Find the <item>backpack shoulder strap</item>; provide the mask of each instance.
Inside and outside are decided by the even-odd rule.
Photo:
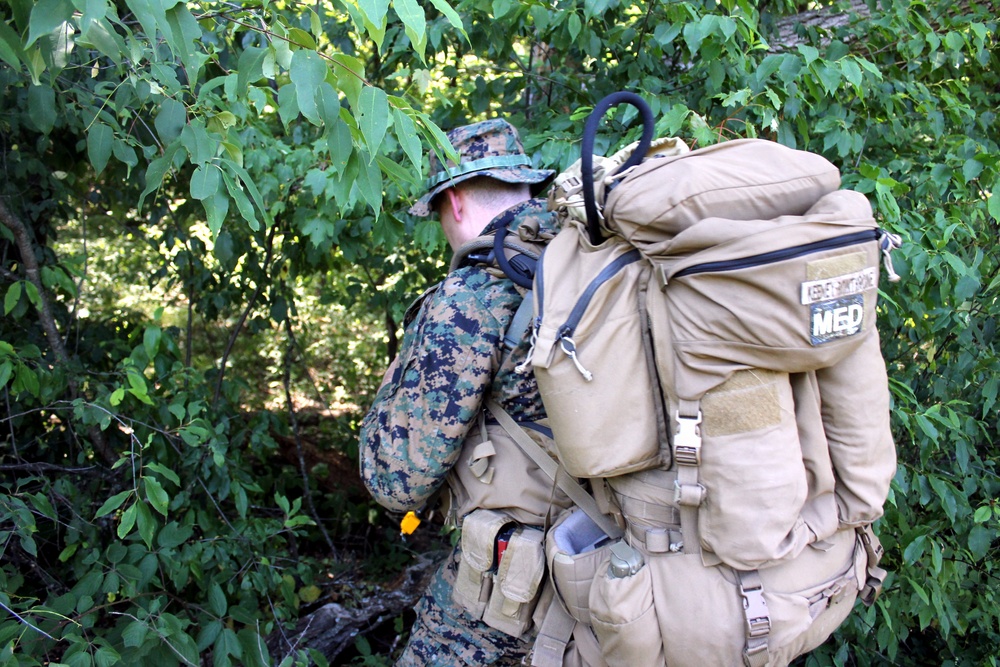
[[[501,426],[546,475],[556,483],[577,506],[581,508],[610,538],[617,539],[623,537],[623,530],[607,515],[602,513],[595,499],[535,442],[528,435],[520,425],[492,398],[486,398],[486,406]]]

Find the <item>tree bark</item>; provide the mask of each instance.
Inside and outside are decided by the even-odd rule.
[[[36,288],[39,301],[38,305],[39,319],[47,340],[57,362],[67,370],[67,385],[72,399],[79,399],[79,386],[76,378],[70,367],[70,361],[64,341],[57,327],[41,277],[39,265],[35,256],[34,247],[30,232],[21,219],[10,210],[4,201],[0,198],[0,222],[13,233],[24,267],[25,276]],[[96,425],[88,428],[88,433],[95,449],[105,462],[113,464],[117,457],[108,445],[103,433]]]
[[[328,603],[300,619],[292,632],[277,630],[267,639],[268,650],[276,663],[299,649],[312,649],[318,651],[332,664],[337,664],[336,658],[352,647],[357,636],[367,632],[413,608],[422,594],[440,562],[447,555],[447,551],[436,551],[417,556],[415,563],[406,569],[401,578],[402,584],[391,590],[379,590],[350,607],[334,602]]]

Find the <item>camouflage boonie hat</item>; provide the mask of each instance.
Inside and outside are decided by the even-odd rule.
[[[456,165],[450,162],[445,170],[435,152],[430,155],[430,175],[426,183],[427,192],[408,210],[413,215],[423,217],[431,215],[433,199],[444,190],[477,176],[485,176],[509,183],[526,183],[539,186],[554,175],[554,170],[538,170],[533,168],[514,127],[504,119],[494,119],[460,127],[448,132],[447,136],[460,156],[460,164]]]

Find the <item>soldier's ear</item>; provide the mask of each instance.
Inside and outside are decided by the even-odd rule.
[[[463,192],[456,188],[449,188],[443,192],[448,198],[448,202],[451,208],[451,212],[455,222],[461,223],[465,212]]]

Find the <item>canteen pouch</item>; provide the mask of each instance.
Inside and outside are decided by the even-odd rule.
[[[456,581],[452,594],[453,601],[465,609],[476,619],[482,618],[489,602],[493,586],[492,570],[495,566],[495,546],[498,533],[513,520],[507,515],[493,510],[481,509],[470,513],[463,519],[461,539],[461,554]]]
[[[644,340],[648,329],[644,310],[645,294],[651,275],[651,267],[638,251],[614,238],[594,247],[576,228],[566,227],[551,241],[538,265],[534,286],[536,320],[530,357],[562,465],[571,476],[588,478],[610,476],[661,465],[661,445],[666,442],[663,404]],[[614,409],[608,408],[613,397]]]
[[[600,644],[603,657],[610,667],[664,667],[663,643],[660,634],[654,602],[653,582],[650,568],[643,564],[633,575],[623,577],[613,576],[609,569],[610,555],[604,560],[600,571],[591,589],[589,601],[591,624]],[[703,666],[711,662],[699,662]]]
[[[549,531],[546,541],[546,551],[550,574],[557,595],[571,616],[584,625],[591,625],[589,601],[591,587],[602,565],[606,567],[611,540],[584,511],[576,510],[564,514]]]
[[[544,576],[545,567],[544,546],[544,531],[522,525],[511,536],[499,562],[491,595],[482,618],[486,624],[511,636],[520,637],[532,624],[532,614],[538,601],[540,589]]]

